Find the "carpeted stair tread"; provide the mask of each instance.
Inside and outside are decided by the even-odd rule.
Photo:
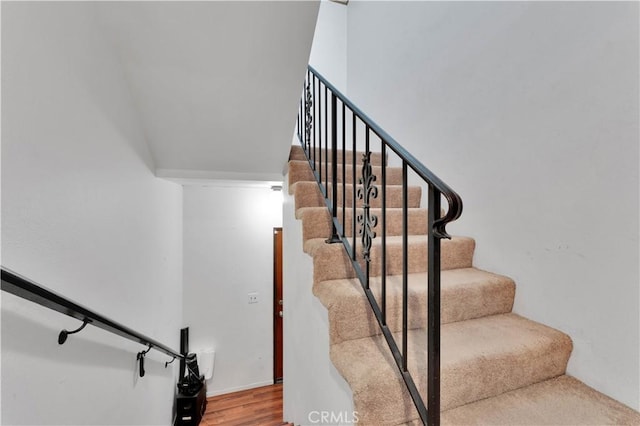
[[[443,270],[441,277],[441,320],[442,324],[510,312],[512,308],[515,291],[515,284],[510,278],[473,268]],[[381,331],[358,279],[340,279],[318,282],[313,287],[313,292],[328,310],[331,344],[379,334]],[[408,274],[409,328],[424,328],[426,323],[427,273]],[[402,323],[402,275],[386,277],[387,324],[392,331],[400,331]],[[381,307],[381,277],[373,277],[370,281],[370,287]]]
[[[354,278],[356,275],[345,249],[341,244],[327,244],[324,238],[316,238],[305,241],[303,247],[304,251],[313,257],[314,267],[314,282],[344,278]],[[441,240],[441,270],[471,267],[475,244],[473,239],[466,237],[454,236],[451,240]],[[408,273],[426,272],[428,248],[426,235],[408,235]],[[386,249],[387,275],[398,275],[403,273],[403,244],[401,236],[388,236],[386,240]],[[371,250],[370,276],[381,276],[381,238],[375,238]],[[357,238],[357,258],[362,259],[361,251],[363,246]]]
[[[441,425],[459,425],[550,426],[569,425],[574,426],[601,425],[640,425],[640,414],[626,406],[589,387],[571,376],[564,375],[505,393],[495,397],[479,401],[441,413]]]
[[[513,314],[503,314],[442,325],[441,335],[441,406],[444,411],[564,374],[572,346],[570,338],[561,332]],[[359,412],[362,424],[397,424],[413,420],[418,416],[383,336],[377,335],[331,345],[331,358],[336,367],[349,384],[353,392],[355,409]],[[422,395],[426,395],[426,334],[422,328],[408,331],[409,369]],[[397,343],[401,345],[401,333],[394,333]]]
[[[306,161],[307,159],[302,147],[297,145],[292,145],[290,152],[289,160],[302,160]],[[372,152],[370,158],[371,163],[374,165],[380,165],[382,162],[382,155],[378,152]],[[353,151],[349,150],[345,151],[345,161],[348,163],[352,163],[353,159]],[[332,154],[332,150],[328,149],[326,153],[323,145],[322,154],[323,162],[326,157],[331,161]],[[364,153],[361,151],[356,151],[356,163],[360,165]],[[339,149],[337,153],[339,163],[342,163],[343,151]],[[314,159],[319,160],[319,156],[320,156],[318,148],[316,146]]]
[[[331,217],[326,207],[306,207],[300,209],[297,215],[302,221],[303,237],[303,241],[314,238],[328,238],[331,233],[332,222]],[[412,208],[407,209],[408,219],[408,230],[410,234],[426,235],[427,231],[427,210],[420,208]],[[386,208],[386,231],[388,236],[396,236],[402,234],[402,218],[403,210],[400,208]],[[348,207],[345,211],[345,232],[347,236],[353,236],[353,216],[354,210]],[[378,221],[376,226],[372,228],[378,237],[381,237],[382,227],[382,208],[372,208],[369,213],[378,217]],[[337,213],[338,218],[342,223],[342,208],[338,208]],[[356,209],[355,214],[362,214],[363,209]],[[356,236],[359,228],[359,225],[356,219]]]

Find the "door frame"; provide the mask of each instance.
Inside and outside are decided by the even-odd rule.
[[[282,242],[283,232],[282,227],[274,227],[273,230],[273,361],[273,373],[274,383],[281,383],[283,380],[283,355],[284,349],[283,318],[279,314],[283,309],[284,305],[279,303],[283,299],[283,247]]]

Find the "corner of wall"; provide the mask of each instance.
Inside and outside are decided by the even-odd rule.
[[[288,193],[288,183],[282,190],[285,197],[283,208],[283,278],[285,319],[284,324],[284,379],[285,383],[283,400],[284,410],[284,420],[296,424],[310,424],[312,413],[321,411],[340,412],[353,412],[353,404],[352,391],[344,379],[336,370],[329,356],[329,327],[327,310],[312,293],[313,273],[312,258],[304,252],[302,246],[302,225],[295,217],[293,197]],[[288,182],[288,174],[284,181]]]
[[[343,94],[347,94],[347,14],[348,6],[340,4],[327,0],[323,0],[320,5],[309,62],[314,67],[338,88]]]

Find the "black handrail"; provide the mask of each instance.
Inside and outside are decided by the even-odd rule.
[[[440,283],[441,239],[450,237],[446,231],[446,225],[460,217],[462,210],[462,201],[459,195],[427,168],[313,68],[309,66],[300,103],[297,124],[297,135],[318,183],[332,218],[332,232],[326,243],[342,242],[391,352],[423,423],[436,426],[440,421]],[[424,402],[408,369],[408,167],[428,185],[428,239],[427,294],[428,298],[427,319],[427,406]],[[402,348],[400,349],[387,323],[386,312],[386,206],[387,200],[386,185],[387,149],[393,151],[402,162],[402,250],[403,254],[402,333]],[[342,198],[338,191],[338,112],[340,108],[342,128],[341,137],[343,154],[347,149],[346,136],[346,109],[352,114],[352,204],[352,240],[348,238],[345,231],[346,204],[346,155],[342,155]],[[380,193],[382,199],[381,236],[381,305],[376,299],[369,285],[372,241],[377,236],[373,229],[378,224],[378,218],[370,213],[370,199],[377,198]],[[378,179],[372,172],[370,142],[370,133],[377,135],[381,142],[382,159],[380,192],[374,182]],[[365,146],[362,162],[362,172],[356,192],[356,163],[357,119],[365,126]],[[441,197],[447,199],[448,207],[446,213],[441,217]],[[361,258],[358,257],[356,233],[361,237]],[[356,215],[356,197],[362,201],[361,214]],[[342,219],[338,215],[339,201],[342,201]],[[329,160],[329,145],[332,152]],[[323,148],[324,152],[324,174],[323,169]],[[356,232],[356,222],[360,227]],[[322,106],[324,97],[324,115]]]
[[[461,216],[463,203],[461,197],[451,188],[425,166],[403,147],[391,136],[343,94],[315,69],[310,64],[308,68],[331,92],[380,138],[412,169],[425,181],[434,186],[447,200],[449,208],[446,214],[436,222],[435,227],[438,236],[449,239],[450,237],[446,232],[445,228],[447,224],[457,219]]]
[[[1,272],[1,286],[2,290],[84,322],[82,328],[87,324],[97,327],[161,352],[173,358],[184,359],[184,355],[155,340],[133,330],[48,289],[14,272],[2,267]],[[58,340],[60,344],[64,343],[67,335],[73,333],[62,330],[61,337],[64,333],[65,338]],[[141,376],[144,375],[143,360],[141,366]],[[145,357],[139,355],[138,359]]]

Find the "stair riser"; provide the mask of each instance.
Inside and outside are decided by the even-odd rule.
[[[297,182],[304,181],[315,181],[316,179],[314,174],[307,162],[295,161],[289,161],[289,184],[290,186]],[[397,168],[387,167],[386,172],[386,181],[387,185],[402,185],[402,168]],[[354,179],[352,166],[347,165],[346,170],[346,174],[342,174],[342,165],[340,164],[337,169],[337,181],[340,185],[343,182],[352,184]],[[323,183],[330,185],[333,180],[332,177],[331,164],[327,170],[324,166],[316,169]],[[372,174],[376,176],[375,185],[380,186],[382,182],[382,168],[375,165],[372,169]],[[356,167],[355,183],[359,183],[362,173],[361,165]]]
[[[443,287],[441,294],[441,323],[444,324],[498,314],[511,312],[515,293],[515,285],[512,280],[504,277],[472,288],[459,289]],[[322,297],[330,291],[326,286],[349,284],[341,281],[327,281],[314,284],[314,293],[327,308],[330,327],[330,340],[332,345],[343,341],[382,334],[379,326],[359,282],[350,284],[357,290],[338,300],[328,300]],[[424,274],[422,286],[410,285],[408,299],[409,329],[425,328],[427,320],[427,278]],[[387,277],[387,324],[392,332],[402,331],[402,277]],[[372,280],[371,287],[379,306],[382,307],[380,284],[378,279]]]
[[[392,368],[395,374],[391,376],[377,369],[367,372],[372,383],[369,387],[353,395],[354,409],[358,414],[359,419],[358,426],[396,425],[419,418],[417,411],[405,384],[398,372],[394,360],[386,347],[381,347],[387,357],[385,361],[372,363],[367,359],[362,359],[362,364],[376,365],[384,363],[384,368]],[[337,345],[330,345],[330,357],[336,368],[354,391],[354,384],[350,382],[350,369],[355,362],[345,363]],[[386,346],[386,341],[378,344]],[[360,369],[365,368],[358,365]]]
[[[402,185],[402,169],[395,167],[387,167],[386,170],[386,177],[385,177],[387,185]],[[342,164],[340,163],[337,168],[337,182],[342,183],[343,181],[347,183],[354,183],[353,169],[352,165],[347,164],[345,168],[346,173],[343,176],[342,169]],[[322,169],[319,169],[319,164],[316,164],[316,170],[321,176],[323,182],[329,181],[329,186],[333,180],[332,175],[331,164],[328,164],[328,169],[325,170],[324,163]],[[372,174],[376,176],[375,185],[381,185],[382,181],[382,167],[378,166],[372,166]],[[355,182],[358,184],[362,175],[362,165],[356,165],[355,174]]]
[[[443,369],[442,374],[441,410],[446,410],[461,406],[472,402],[491,397],[561,375],[565,373],[572,348],[572,344],[568,336],[553,341],[543,342],[525,354],[505,354],[501,359],[476,358],[472,361],[453,368]],[[471,377],[483,377],[482,384],[468,378]]]
[[[301,147],[297,145],[293,145],[291,150],[289,159],[296,161],[308,161]],[[382,155],[377,152],[372,152],[370,158],[371,163],[374,165],[382,165]],[[322,154],[323,162],[325,158],[332,159],[332,151],[328,149],[328,156],[323,145]],[[353,151],[347,150],[346,155],[345,162],[352,163],[353,159]],[[356,160],[357,164],[361,164],[362,160],[363,152],[359,151],[356,151]],[[314,153],[315,157],[311,157],[316,161],[319,161],[320,153],[317,146]],[[343,150],[338,150],[337,154],[338,156],[338,163],[342,163],[343,154]]]
[[[327,238],[331,235],[332,227],[332,221],[327,208],[308,208],[299,215],[303,223],[303,239],[304,241],[314,238]],[[426,235],[427,231],[427,211],[423,209],[408,209],[408,233],[416,235]],[[391,210],[387,208],[386,215],[386,231],[388,235],[402,235],[402,211],[397,209]],[[345,231],[347,236],[353,236],[353,209],[347,208],[345,214]],[[371,209],[371,214],[378,216],[378,223],[373,229],[377,236],[381,236],[382,228],[382,209]],[[342,209],[338,209],[337,216],[338,220],[342,223]],[[356,215],[362,214],[363,209],[355,209]],[[357,222],[357,215],[356,218],[356,236],[360,226]]]
[[[345,278],[355,278],[356,276],[350,260],[342,244],[325,244],[312,254],[314,262],[314,282]],[[441,270],[471,267],[475,243],[471,238],[457,238],[452,240],[443,240],[441,247]],[[427,256],[428,252],[426,238],[423,243],[411,242],[408,246],[408,273],[427,272]],[[403,249],[401,244],[387,244],[386,254],[387,266],[387,275],[401,275],[403,271]],[[370,276],[381,276],[381,247],[377,245],[371,248]],[[361,259],[359,262],[364,271],[365,263]],[[310,252],[309,245],[305,243],[305,251]],[[362,259],[361,254],[357,258]]]
[[[306,207],[318,207],[326,205],[323,197],[318,186],[315,182],[301,182],[295,184],[291,190],[295,197],[295,210]],[[387,187],[386,198],[386,205],[390,208],[402,208],[402,188],[398,186]],[[408,197],[408,208],[419,208],[421,201],[422,191],[421,187],[413,186],[407,187]],[[353,206],[353,189],[352,185],[347,185],[345,193],[345,204],[348,209]],[[381,208],[382,202],[381,194],[376,198],[370,200],[370,207],[375,208]],[[338,186],[338,199],[339,207],[342,203],[342,186]],[[356,207],[362,207],[363,201],[356,198]]]

